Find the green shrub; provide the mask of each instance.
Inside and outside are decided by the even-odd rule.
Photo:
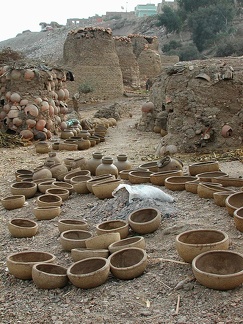
[[[86,94],[94,91],[93,87],[89,84],[91,83],[85,82],[81,84],[80,84],[78,88],[78,92],[81,93]]]
[[[167,44],[166,44],[162,47],[162,51],[166,53],[170,51],[171,50],[177,49],[181,47],[182,47],[182,45],[180,41],[172,40]]]
[[[184,47],[180,48],[177,55],[179,56],[180,61],[188,61],[193,60],[200,59],[200,54],[197,48],[194,44],[190,44],[192,45],[182,46]]]

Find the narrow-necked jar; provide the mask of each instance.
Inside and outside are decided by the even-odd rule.
[[[118,175],[118,169],[113,163],[113,158],[108,156],[106,156],[102,158],[102,163],[97,166],[96,171],[96,175],[109,174],[115,175],[116,178]]]
[[[102,163],[102,159],[103,155],[101,152],[95,152],[92,154],[92,158],[87,160],[87,168],[91,173],[91,175],[96,175],[96,170],[97,166],[101,164]]]
[[[132,168],[132,164],[128,159],[127,155],[125,154],[121,154],[117,155],[117,161],[114,162],[114,164],[118,169],[119,172],[123,170],[128,170]]]

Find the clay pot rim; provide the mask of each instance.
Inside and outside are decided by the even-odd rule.
[[[27,254],[32,253],[34,254],[35,253],[36,255],[45,254],[50,257],[50,258],[44,261],[45,262],[53,262],[56,258],[57,257],[53,254],[49,252],[37,250],[25,250],[27,251],[22,251],[14,253],[11,254],[7,256],[7,261],[9,260],[11,263],[17,265],[17,264],[22,265],[24,265],[34,263],[38,263],[41,261],[18,261],[13,259],[15,256]]]
[[[71,229],[69,230],[64,231],[60,234],[60,238],[65,239],[63,240],[71,242],[78,241],[84,241],[91,237],[92,237],[92,233],[90,231],[84,230],[75,229]],[[65,235],[70,234],[72,232],[76,232],[89,235],[90,236],[88,236],[84,238],[79,238],[75,239],[66,237]]]
[[[111,231],[123,229],[129,226],[128,222],[124,220],[118,219],[116,220],[111,220],[102,222],[96,225],[95,228],[99,230],[104,231],[108,233]],[[115,222],[120,222],[123,224],[120,226],[108,229],[102,228],[99,226],[104,225],[110,223],[117,223]]]
[[[34,229],[38,227],[38,224],[34,221],[29,219],[23,218],[15,218],[11,219],[8,223],[17,228],[32,229]],[[32,224],[32,226],[23,226],[12,223],[15,221],[24,221],[30,224]]]
[[[213,229],[209,229],[198,229],[186,231],[181,233],[176,236],[175,241],[184,246],[189,246],[198,248],[199,246],[203,247],[207,247],[217,243],[223,243],[229,240],[229,237],[227,233],[221,230]],[[224,238],[222,240],[212,243],[187,243],[180,240],[181,237],[190,233],[194,233],[192,232],[213,232],[217,233],[222,234]]]
[[[233,215],[234,217],[239,219],[243,221],[243,216],[238,215],[238,212],[242,210],[243,210],[243,206],[238,208],[234,211]]]
[[[57,277],[61,277],[66,276],[66,274],[67,268],[61,265],[52,263],[39,262],[39,263],[34,264],[33,267],[35,270],[41,273],[48,274],[46,275],[50,275],[54,276],[53,275]],[[39,266],[43,266],[47,268],[50,267],[58,268],[64,270],[64,273],[63,274],[59,274],[50,272],[44,271],[40,269],[38,269]]]
[[[83,277],[91,276],[95,274],[96,276],[99,272],[103,272],[106,268],[110,266],[109,260],[105,258],[101,257],[92,257],[88,258],[85,259],[81,260],[80,260],[74,263],[70,266],[68,267],[67,272],[68,277],[69,275],[76,278]],[[80,263],[85,263],[92,260],[99,260],[104,262],[104,265],[96,270],[90,272],[84,273],[80,273],[76,274],[72,272],[71,273],[72,268],[76,266]]]
[[[110,267],[116,270],[121,271],[131,270],[138,267],[139,266],[144,263],[147,259],[147,252],[143,249],[136,247],[127,247],[122,249],[121,249],[112,253],[108,258],[108,259],[110,263]],[[117,254],[123,253],[127,251],[132,251],[130,250],[136,251],[139,253],[141,253],[142,257],[139,261],[139,262],[133,264],[133,265],[126,267],[117,267],[116,265],[112,264],[112,259],[116,257]]]
[[[132,223],[130,224],[146,225],[154,222],[154,221],[159,214],[161,217],[161,213],[159,209],[151,207],[146,207],[148,208],[144,207],[146,208],[140,208],[135,210],[128,215],[128,222]],[[143,211],[145,211],[146,210],[150,210],[156,212],[155,216],[152,219],[145,222],[137,222],[133,220],[132,221],[132,216],[137,213],[139,213]]]

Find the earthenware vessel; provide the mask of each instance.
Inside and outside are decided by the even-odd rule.
[[[102,158],[102,160],[101,164],[98,165],[95,172],[97,176],[105,174],[111,174],[115,176],[117,179],[118,173],[118,169],[113,163],[113,158],[111,157],[106,156]]]
[[[61,133],[60,138],[63,139],[67,139],[71,137],[72,136],[74,136],[74,134],[72,130],[70,129],[65,129],[61,131]]]
[[[233,214],[234,222],[235,225],[237,229],[241,232],[243,232],[243,207],[239,207],[241,208],[236,209]]]
[[[45,154],[45,153],[49,153],[51,149],[51,147],[49,143],[44,141],[41,141],[35,144],[36,153]]]
[[[37,184],[33,182],[15,182],[10,185],[10,190],[12,195],[24,195],[26,199],[33,198],[37,191]]]
[[[42,166],[35,168],[33,172],[33,176],[32,177],[33,181],[38,179],[51,178],[53,177],[52,174],[51,170],[45,166]]]
[[[158,172],[161,171],[178,170],[182,170],[183,168],[183,162],[180,160],[176,158],[173,158],[169,156],[165,156],[165,157],[158,161],[157,162],[158,168]]]
[[[40,207],[44,207],[57,206],[61,206],[62,204],[62,198],[60,196],[53,194],[44,194],[42,195],[37,197],[36,201],[39,208]]]
[[[5,198],[1,199],[1,202],[4,208],[8,210],[17,209],[23,207],[25,203],[25,196],[23,195],[10,195],[12,196],[3,197]]]
[[[233,251],[218,250],[216,251],[210,251],[202,253],[193,259],[192,264],[192,270],[195,277],[198,282],[206,287],[218,290],[226,290],[233,289],[239,286],[243,283],[243,255],[237,252]]]
[[[49,220],[53,219],[58,216],[60,215],[61,211],[61,207],[59,206],[50,206],[46,207],[35,207],[33,208],[33,212],[37,220]]]
[[[213,184],[218,183],[222,185],[224,187],[229,187],[227,186],[234,187],[242,187],[243,185],[243,179],[241,178],[236,178],[232,177],[222,176],[223,177],[212,178],[212,182]]]
[[[228,174],[224,172],[220,171],[214,171],[212,172],[206,172],[197,174],[197,178],[202,181],[205,182],[212,182],[212,179],[215,178],[221,177],[224,176],[228,176]]]
[[[89,238],[92,237],[92,233],[88,231],[82,230],[72,229],[74,230],[68,230],[61,233],[60,238],[60,242],[62,246],[63,250],[67,251],[71,251],[71,249],[76,248],[82,248],[86,247],[85,241]]]
[[[55,262],[56,258],[53,254],[47,252],[37,251],[24,251],[22,252],[15,253],[7,256],[7,267],[9,271],[9,273],[13,275],[17,278],[26,280],[27,279],[32,279],[32,268],[34,264],[42,262],[47,263],[51,263]]]
[[[17,176],[18,177],[20,175],[26,176],[30,176],[32,179],[33,173],[33,171],[32,170],[24,169],[19,169],[15,171],[15,178],[17,182],[18,180]]]
[[[137,247],[145,250],[146,246],[145,240],[143,236],[132,236],[134,237],[130,237],[122,239],[109,245],[108,250],[109,248],[110,253],[113,253],[120,250],[124,248]]]
[[[60,160],[55,152],[49,152],[48,157],[46,159],[44,164],[48,166],[58,164],[62,162],[61,159]]]
[[[93,194],[100,199],[113,198],[113,192],[119,185],[123,183],[123,180],[119,179],[111,179],[106,181],[98,183],[92,185]],[[86,183],[87,185],[87,182]]]
[[[91,258],[87,258],[76,262],[70,266],[67,270],[67,274],[69,279],[73,285],[79,288],[86,289],[93,288],[101,285],[107,281],[110,270],[110,264],[108,259],[99,257],[93,257]]]
[[[111,220],[103,222],[97,225],[96,226],[96,231],[97,235],[105,234],[106,233],[112,233],[116,232],[120,233],[121,240],[127,237],[129,233],[129,226],[127,221],[116,219],[118,220]]]
[[[45,192],[46,194],[46,190],[50,188],[52,188],[53,184],[52,186],[54,180],[47,180],[49,181],[45,181],[38,183],[37,188],[38,186],[38,191],[44,194]]]
[[[117,233],[108,233],[95,236],[92,237],[86,240],[85,245],[86,243],[86,248],[91,249],[108,249],[108,246],[112,243],[120,240],[120,234],[116,232]]]
[[[111,181],[109,180],[115,179],[115,176],[110,174],[106,174],[99,176],[95,176],[91,178],[93,179],[87,180],[86,184],[89,191],[94,194],[92,186],[99,183],[102,183],[106,181]]]
[[[151,233],[155,231],[159,228],[161,221],[161,213],[158,209],[150,207],[146,208],[137,209],[128,215],[128,222],[132,230],[137,233],[142,234],[146,234]]]
[[[180,191],[185,190],[185,184],[186,182],[196,180],[197,178],[193,176],[188,176],[184,175],[186,176],[172,176],[165,179],[164,183],[166,188],[170,190],[176,191]]]
[[[90,192],[87,187],[87,181],[91,179],[92,179],[92,177],[87,175],[80,175],[82,176],[77,176],[73,177],[70,179],[70,183],[71,183],[75,192],[79,194],[86,194],[90,193]]]
[[[8,229],[11,235],[14,237],[22,238],[23,237],[32,237],[37,234],[38,230],[38,224],[35,222],[31,220],[23,218],[14,218],[8,222]]]
[[[70,183],[63,181],[53,181],[52,184],[52,188],[58,188],[67,189],[69,191],[69,195],[71,195],[74,191],[73,185]]]
[[[213,199],[213,196],[214,192],[227,191],[229,191],[229,188],[228,190],[220,185],[216,185],[207,183],[207,184],[200,182],[198,185],[197,189],[197,193],[200,198]]]
[[[139,165],[139,168],[146,169],[147,169],[152,172],[155,173],[153,172],[158,172],[158,161],[152,161],[150,162],[144,163]]]
[[[107,249],[94,249],[80,248],[76,248],[71,250],[71,257],[75,263],[76,262],[87,258],[96,257],[108,258],[109,254],[109,250]]]
[[[113,253],[109,256],[110,266],[110,270],[114,277],[124,280],[129,280],[137,277],[143,274],[146,268],[147,264],[147,255],[146,250],[134,247],[125,248],[120,250]]]
[[[225,250],[229,248],[229,238],[228,234],[220,230],[208,229],[194,229],[196,230],[191,230],[178,234],[175,239],[175,243],[176,249],[179,255],[187,262],[192,262],[193,258],[199,254],[207,251],[214,250]]]
[[[86,231],[87,230],[89,225],[87,221],[79,219],[61,219],[59,220],[58,221],[58,228],[60,233],[70,230],[82,230]]]
[[[150,181],[150,175],[154,172],[150,171],[146,171],[132,170],[128,173],[128,179],[130,183],[135,184],[149,183]]]
[[[225,201],[226,208],[230,216],[233,216],[235,210],[239,208],[243,207],[243,191],[242,191],[231,194],[227,197]]]
[[[125,154],[118,154],[117,157],[117,161],[114,162],[114,165],[117,167],[118,171],[119,172],[123,170],[130,170],[132,168],[132,164],[128,159],[127,155]]]
[[[71,178],[78,176],[90,176],[90,172],[89,170],[85,170],[75,169],[76,170],[72,170],[67,173],[64,177],[64,181],[70,183],[71,183]]]
[[[63,201],[67,200],[69,198],[70,192],[69,194],[69,189],[59,187],[55,186],[57,187],[53,187],[46,190],[46,194],[50,194],[59,196],[62,200]]]
[[[38,263],[33,265],[32,270],[32,277],[33,281],[37,287],[37,288],[42,289],[51,289],[62,288],[67,285],[68,281],[67,270],[65,267],[55,264],[49,263]]]
[[[52,176],[52,177],[57,179],[58,180],[63,181],[63,180],[65,176],[68,172],[68,170],[64,163],[57,163],[53,165],[50,169]]]
[[[163,171],[157,172],[150,174],[150,182],[155,185],[162,186],[164,186],[165,179],[171,176],[181,176],[183,175],[183,171],[181,170],[171,170],[167,171]]]
[[[227,197],[232,194],[236,192],[232,190],[228,190],[230,191],[222,191],[214,192],[213,195],[214,200],[215,204],[221,207],[225,207],[226,206],[225,202]]]
[[[200,173],[207,172],[219,171],[219,162],[217,161],[202,161],[204,162],[200,162],[189,164],[188,168],[189,170],[190,175],[194,176]]]

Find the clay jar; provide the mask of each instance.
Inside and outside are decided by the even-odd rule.
[[[102,163],[97,166],[96,171],[96,175],[110,174],[115,176],[116,178],[118,175],[118,169],[113,163],[113,158],[111,157],[106,156],[102,158]]]
[[[49,168],[48,168],[44,166],[40,166],[35,169],[34,170],[32,178],[33,180],[49,178],[52,178],[52,173]]]
[[[64,177],[68,172],[68,170],[64,163],[59,163],[54,165],[50,168],[51,174],[52,172],[52,177],[57,179],[58,180],[63,181]]]
[[[38,142],[35,146],[36,150],[36,153],[40,153],[42,154],[50,152],[51,149],[50,144],[44,141],[42,141]]]
[[[94,152],[91,159],[87,160],[87,168],[91,173],[92,176],[96,175],[96,169],[102,162],[102,157],[103,157],[102,153],[98,152]]]
[[[127,155],[125,154],[121,154],[117,155],[117,161],[114,162],[114,165],[118,168],[118,172],[122,171],[123,170],[128,170],[132,168],[132,164],[129,160],[128,162]]]
[[[73,136],[74,136],[74,134],[71,129],[65,129],[61,131],[61,137],[60,135],[61,139],[67,139]]]
[[[91,143],[89,139],[83,138],[79,138],[81,139],[77,140],[78,148],[78,150],[82,150],[89,149],[91,147]]]
[[[49,155],[45,162],[45,165],[50,166],[60,163],[61,163],[61,160],[57,157],[55,152],[49,152]]]

